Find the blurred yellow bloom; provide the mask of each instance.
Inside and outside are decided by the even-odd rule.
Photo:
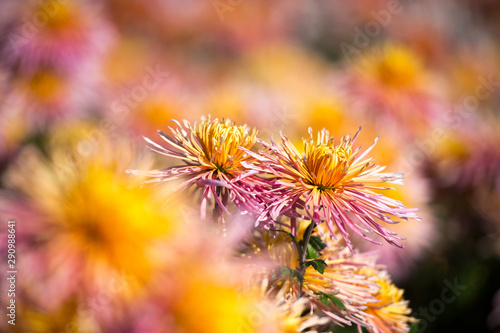
[[[189,276],[182,287],[184,291],[182,292],[177,304],[174,305],[172,310],[177,326],[181,328],[186,332],[209,333],[220,333],[246,331],[247,332],[257,332],[255,327],[250,318],[257,310],[255,306],[257,299],[244,294],[229,285],[208,280],[203,275],[195,276],[194,274]]]
[[[52,33],[58,32],[61,33],[66,33],[68,29],[77,28],[83,23],[80,22],[81,18],[78,12],[78,8],[71,2],[52,0],[47,1],[38,3],[38,6],[34,10],[34,12],[48,12],[52,15],[47,15],[48,19],[46,25],[47,29],[52,31]]]
[[[357,59],[348,70],[344,85],[351,101],[351,108],[359,113],[364,122],[375,124],[379,129],[378,134],[387,129],[397,131],[399,140],[406,139],[413,139],[416,134],[425,133],[429,130],[431,122],[436,119],[443,107],[443,99],[439,92],[442,88],[439,81],[431,72],[427,71],[418,54],[408,47],[402,45],[386,43],[371,49]]]
[[[417,86],[422,83],[423,71],[423,67],[417,55],[409,49],[402,46],[391,44],[385,44],[381,51],[371,53],[360,60],[358,70],[369,78],[382,84],[387,88],[403,89]]]
[[[37,101],[44,103],[53,103],[61,99],[67,83],[65,79],[55,72],[47,69],[42,69],[37,72],[30,78],[27,86],[30,97]]]
[[[89,333],[95,333],[100,331],[95,321],[88,317],[85,317],[81,311],[80,311],[78,302],[74,299],[72,299],[64,304],[62,307],[56,310],[44,310],[38,309],[33,306],[23,307],[20,314],[24,320],[16,322],[15,328],[9,332],[51,333],[58,332],[64,333],[68,332]]]
[[[65,281],[57,292],[63,298],[77,291],[91,292],[99,285],[108,281],[112,275],[126,274],[142,285],[149,279],[155,263],[150,255],[155,241],[169,236],[172,230],[172,220],[175,215],[162,209],[160,200],[150,191],[138,188],[138,180],[125,174],[126,167],[149,164],[148,159],[137,162],[135,154],[140,157],[139,151],[125,141],[111,141],[107,138],[100,141],[86,141],[85,130],[74,126],[64,142],[61,135],[50,145],[47,157],[29,147],[22,152],[16,165],[8,173],[9,187],[23,194],[39,226],[36,230],[25,230],[27,236],[36,244],[35,250],[44,255],[51,270],[46,282],[46,292],[50,293],[61,280]],[[89,149],[81,150],[81,142],[91,145]]]

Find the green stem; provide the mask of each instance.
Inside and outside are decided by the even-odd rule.
[[[311,220],[311,224],[308,227],[305,232],[304,237],[303,247],[298,249],[299,257],[299,264],[298,271],[301,277],[303,277],[305,273],[306,269],[306,265],[305,264],[308,244],[310,240],[313,230],[315,226],[315,222]],[[300,298],[303,294],[303,279],[299,277],[299,296]]]

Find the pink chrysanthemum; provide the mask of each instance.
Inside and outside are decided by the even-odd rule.
[[[441,100],[435,93],[440,87],[436,80],[426,71],[421,59],[414,51],[409,48],[388,43],[373,49],[358,58],[348,70],[345,77],[341,80],[341,90],[344,89],[352,105],[352,109],[358,111],[361,118],[370,120],[382,128],[393,127],[402,127],[406,130],[401,132],[400,139],[411,139],[420,133],[424,133],[437,118],[440,110],[443,106]]]
[[[403,174],[395,173],[381,173],[385,167],[376,165],[372,158],[364,158],[377,141],[363,153],[358,155],[359,148],[353,151],[352,145],[359,133],[359,130],[354,137],[343,137],[337,146],[325,129],[318,133],[317,140],[313,138],[312,129],[309,129],[310,138],[303,138],[305,152],[301,154],[285,135],[281,135],[282,144],[260,142],[266,149],[256,154],[246,149],[245,151],[259,161],[257,165],[244,164],[251,169],[271,173],[275,176],[272,192],[276,196],[259,218],[264,220],[270,216],[273,220],[282,214],[300,218],[302,214],[318,224],[325,222],[331,231],[336,225],[349,248],[353,251],[346,226],[362,237],[376,244],[382,244],[365,235],[370,232],[375,232],[391,244],[402,247],[398,240],[404,239],[382,226],[379,222],[397,223],[401,220],[419,219],[415,212],[419,209],[408,209],[400,202],[374,192],[373,190],[390,189],[380,183],[391,183],[402,184]]]
[[[112,39],[113,32],[95,9],[79,1],[66,1],[49,0],[45,1],[33,1],[27,6],[20,8],[20,15],[14,15],[9,25],[4,32],[7,38],[3,42],[1,50],[3,61],[13,69],[18,70],[25,74],[32,74],[43,68],[49,67],[57,69],[60,73],[72,73],[79,70],[84,66],[90,66],[106,49]],[[23,16],[29,19],[22,20]]]
[[[255,176],[260,172],[255,170],[247,170],[242,164],[247,163],[252,163],[254,159],[238,147],[252,149],[256,141],[257,131],[246,126],[236,126],[229,120],[221,121],[202,118],[201,122],[192,125],[185,120],[182,125],[177,122],[179,128],[175,129],[169,127],[173,137],[159,131],[159,135],[167,144],[166,148],[146,138],[144,139],[149,143],[148,148],[157,153],[180,160],[185,164],[152,171],[142,171],[132,170],[128,172],[154,178],[144,183],[152,183],[165,182],[177,179],[182,181],[178,190],[188,190],[195,186],[202,190],[201,211],[202,219],[206,216],[207,199],[215,198],[217,210],[224,224],[223,214],[231,215],[227,207],[229,202],[233,202],[242,212],[257,216],[262,209],[262,198],[256,195],[256,190],[261,189],[265,186],[265,181]]]

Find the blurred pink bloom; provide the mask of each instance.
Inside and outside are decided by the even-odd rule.
[[[125,295],[141,288],[151,276],[156,262],[148,255],[155,242],[169,234],[171,213],[160,209],[161,204],[152,193],[137,189],[138,179],[131,180],[124,171],[132,165],[148,167],[151,161],[147,158],[138,159],[140,152],[134,149],[134,145],[123,140],[114,142],[103,141],[89,149],[83,149],[84,130],[75,126],[67,129],[68,135],[62,135],[63,129],[59,128],[58,135],[45,155],[30,146],[21,151],[16,162],[9,168],[5,183],[10,192],[4,192],[0,197],[0,216],[19,220],[20,226],[17,236],[23,252],[22,264],[26,271],[22,278],[28,283],[22,290],[34,301],[43,302],[43,308],[56,309],[73,296],[83,294],[90,297],[98,297],[99,293],[116,287],[113,281],[119,279],[128,286],[120,292],[114,292],[112,296],[121,299]]]
[[[78,71],[91,65],[106,50],[112,39],[113,33],[111,28],[96,9],[81,1],[69,1],[50,0],[33,2],[28,6],[21,7],[10,19],[10,24],[6,25],[4,31],[6,38],[3,42],[2,52],[3,60],[11,69],[28,75],[33,74],[40,69],[48,67],[57,69],[59,73],[68,73]]]
[[[398,45],[386,44],[379,48],[373,48],[367,51],[348,67],[346,75],[340,79],[340,89],[346,93],[346,97],[351,101],[351,108],[364,119],[368,119],[381,128],[394,127],[405,130],[399,132],[402,139],[412,139],[418,134],[426,131],[437,120],[437,116],[442,109],[444,104],[438,92],[440,88],[436,81],[425,69],[422,61],[412,49]]]

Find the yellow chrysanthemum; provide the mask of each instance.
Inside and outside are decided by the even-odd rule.
[[[234,287],[210,281],[201,276],[191,278],[181,287],[185,289],[181,294],[178,302],[174,305],[172,310],[176,325],[185,332],[216,333],[236,332],[244,330],[248,332],[257,332],[250,319],[252,311],[256,311],[255,307],[256,299],[237,291]]]
[[[395,287],[390,281],[382,266],[376,265],[376,257],[368,254],[355,255],[346,247],[338,233],[332,238],[328,229],[324,225],[320,225],[313,235],[320,238],[326,246],[320,253],[319,259],[324,260],[326,264],[323,274],[309,265],[303,273],[303,281],[302,286],[305,298],[311,302],[316,313],[327,317],[334,323],[340,325],[350,325],[355,324],[365,327],[371,332],[389,332],[386,327],[396,327],[403,330],[408,329],[408,323],[415,320],[407,315],[410,311],[402,297],[403,292]],[[277,265],[286,266],[294,270],[299,269],[298,252],[288,235],[281,232],[262,231],[251,245],[249,256],[266,257]],[[263,273],[262,278],[268,286],[268,294],[276,294],[292,303],[299,295],[297,278],[279,277],[269,273]],[[298,221],[297,229],[297,241],[301,241],[310,221]],[[321,295],[329,295],[336,298],[341,303],[325,302],[321,299]]]
[[[166,148],[146,138],[149,148],[155,152],[182,161],[185,165],[171,167],[150,171],[130,170],[133,174],[143,175],[154,178],[144,183],[152,183],[165,182],[178,179],[183,181],[179,188],[186,191],[195,186],[203,189],[201,207],[202,218],[206,216],[207,200],[213,197],[217,204],[220,216],[230,214],[226,206],[229,202],[233,202],[241,211],[251,213],[259,212],[262,201],[252,193],[255,186],[262,186],[263,180],[254,176],[257,172],[247,170],[245,166],[251,163],[254,158],[245,153],[241,148],[252,149],[256,141],[257,131],[246,126],[237,126],[229,120],[223,121],[202,118],[201,122],[195,123],[192,127],[189,122],[184,121],[184,126],[178,123],[178,129],[169,128],[173,137],[159,131],[159,135],[167,142]]]
[[[366,304],[367,308],[364,312],[368,315],[366,321],[372,326],[370,330],[372,333],[408,332],[409,328],[408,322],[416,322],[415,318],[410,317],[411,310],[408,306],[408,301],[403,300],[403,290],[397,288],[383,272],[376,272],[368,268],[362,268],[360,271],[365,274],[371,275],[371,281],[375,282],[380,288],[374,296],[377,301]]]
[[[391,44],[387,44],[378,52],[374,52],[367,55],[359,61],[358,70],[371,80],[376,81],[390,89],[404,89],[417,86],[422,83],[423,73],[423,66],[418,56],[409,49],[401,46]]]
[[[193,278],[181,288],[187,288],[181,294],[179,301],[173,305],[172,312],[176,326],[186,332],[209,333],[243,332],[256,333],[295,333],[305,331],[315,333],[315,330],[311,330],[314,325],[326,322],[309,313],[304,315],[307,302],[304,298],[293,302],[266,300],[253,293],[248,293],[226,284],[216,283],[207,279]]]
[[[47,293],[56,292],[63,298],[78,291],[91,291],[117,274],[126,274],[142,285],[149,279],[155,263],[150,255],[154,241],[169,235],[172,229],[171,219],[173,215],[162,209],[160,200],[149,191],[137,188],[138,182],[127,176],[125,170],[132,165],[137,164],[133,146],[125,142],[92,141],[90,150],[84,150],[78,143],[85,142],[85,131],[74,127],[65,144],[60,135],[48,149],[47,157],[29,147],[20,156],[17,165],[8,172],[7,181],[9,187],[24,195],[26,204],[37,221],[33,228],[24,229],[26,239],[31,239],[37,252],[44,255],[51,272],[50,276],[44,276]],[[57,290],[57,284],[64,286]]]
[[[337,239],[331,239],[327,228],[320,226],[322,235],[316,232],[315,236],[319,236],[327,242],[327,246],[322,252],[320,259],[324,260],[327,264],[323,273],[319,272],[311,266],[307,267],[303,273],[303,281],[302,286],[305,298],[309,300],[319,312],[323,314],[322,325],[331,322],[342,325],[350,325],[354,323],[366,327],[363,310],[366,303],[376,301],[372,294],[378,290],[376,285],[368,280],[368,276],[357,272],[361,266],[374,264],[374,258],[361,256],[355,258],[352,253],[344,244],[340,235],[336,234]],[[277,265],[286,266],[294,270],[299,269],[299,255],[297,250],[288,235],[281,232],[261,231],[261,242],[258,237],[255,243],[251,243],[249,257],[258,256],[267,258]],[[269,293],[273,291],[291,303],[298,298],[300,284],[295,279],[281,278],[275,279],[271,278],[269,284]],[[320,293],[334,296],[343,304],[342,308],[335,304],[328,306],[319,301]],[[299,221],[297,231],[297,240],[301,241],[310,222],[304,221]],[[263,274],[265,282],[273,274]],[[325,316],[329,319],[324,321]]]
[[[357,59],[348,70],[345,83],[346,92],[349,96],[351,110],[359,112],[358,116],[366,122],[373,123],[383,129],[402,128],[406,130],[399,133],[399,139],[407,137],[413,141],[416,134],[426,133],[432,121],[438,117],[438,113],[443,102],[436,92],[440,89],[439,81],[432,77],[431,73],[426,70],[422,61],[417,53],[408,46],[386,43],[378,47],[375,47]]]

